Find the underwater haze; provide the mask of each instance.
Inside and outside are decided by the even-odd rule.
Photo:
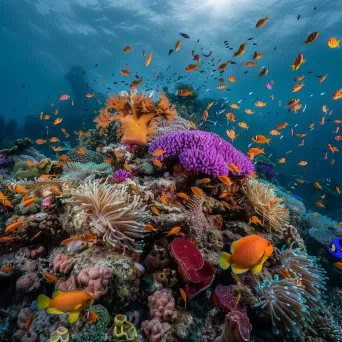
[[[1,83],[0,122],[0,341],[151,341],[237,342],[254,341],[342,341],[342,182],[341,178],[342,158],[342,0],[172,0],[0,0]]]

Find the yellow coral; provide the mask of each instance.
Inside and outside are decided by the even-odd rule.
[[[119,340],[131,341],[136,340],[137,336],[137,334],[135,326],[131,323],[127,321],[127,316],[126,316],[122,314],[118,314],[114,319],[114,337]]]
[[[100,111],[100,115],[94,120],[97,124],[97,127],[105,128],[113,121],[121,122],[123,135],[122,140],[122,144],[132,144],[145,145],[151,138],[157,125],[156,119],[161,116],[171,121],[177,114],[173,105],[170,105],[168,100],[164,94],[161,94],[159,103],[154,103],[154,101],[143,93],[139,94],[135,93],[127,94],[110,96],[106,104],[106,108]],[[110,114],[111,111],[116,111],[115,115]]]

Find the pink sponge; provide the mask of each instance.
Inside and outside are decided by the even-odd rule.
[[[151,318],[153,319],[157,318],[164,322],[173,322],[177,319],[177,315],[175,311],[175,301],[173,297],[168,293],[164,291],[156,291],[152,295],[148,297],[148,306],[149,304]]]
[[[142,329],[143,333],[147,336],[147,340],[150,342],[167,342],[170,340],[171,334],[171,326],[170,324],[166,322],[162,323],[159,319],[153,319],[150,321],[146,321],[142,322]]]
[[[76,259],[71,258],[68,256],[60,254],[57,254],[54,259],[53,262],[53,269],[55,273],[60,273],[67,274],[73,267],[75,260]]]
[[[95,300],[99,299],[101,296],[107,294],[108,290],[108,285],[111,281],[112,277],[111,271],[107,268],[103,267],[94,267],[92,268],[88,267],[81,271],[77,278],[78,282],[82,284],[86,287],[85,291],[89,293]]]

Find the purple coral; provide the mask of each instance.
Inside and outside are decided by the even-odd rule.
[[[126,179],[131,178],[132,176],[132,175],[129,171],[122,169],[120,169],[115,171],[114,176],[112,179],[112,181],[116,183],[120,183],[126,181]]]
[[[0,153],[0,166],[5,166],[9,164],[13,161],[13,158],[10,156],[6,154],[2,153]]]
[[[276,174],[276,172],[271,166],[264,164],[260,165],[259,164],[257,168],[261,171],[263,177],[265,177],[268,181],[272,182]]]
[[[183,167],[189,171],[195,171],[204,173],[215,176],[228,175],[229,171],[228,164],[234,164],[238,167],[240,171],[239,175],[247,175],[254,171],[254,167],[250,160],[241,152],[236,149],[229,143],[213,133],[195,130],[193,131],[175,131],[154,140],[151,144],[149,150],[152,153],[157,150],[162,150],[166,151],[163,155],[157,158],[162,161],[167,158],[178,157]]]

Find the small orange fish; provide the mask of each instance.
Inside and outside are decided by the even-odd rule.
[[[10,224],[6,227],[5,233],[10,233],[12,232],[27,222],[23,219],[20,220]]]
[[[307,162],[305,161],[301,161],[297,164],[300,166],[304,166],[307,165]]]
[[[157,159],[155,160],[153,160],[153,164],[159,168],[161,168],[163,165],[161,161]]]
[[[257,60],[263,57],[264,55],[264,53],[263,52],[259,53],[258,54],[255,50],[253,57],[253,60]]]
[[[342,88],[338,90],[336,90],[333,94],[333,100],[341,99],[342,97]],[[336,123],[341,123],[342,120],[335,120]],[[337,122],[338,121],[340,122]]]
[[[300,99],[292,99],[287,103],[286,107],[291,107],[299,103]]]
[[[148,66],[150,63],[152,59],[152,51],[148,56],[145,62],[145,66]]]
[[[149,231],[154,232],[158,231],[158,229],[149,224],[146,224],[144,227],[145,230]]]
[[[186,292],[181,288],[178,290],[180,290],[181,296],[184,302],[184,308],[186,311],[186,307],[187,299]]]
[[[286,159],[284,157],[279,159],[278,158],[278,163],[281,163],[282,164],[286,163]]]
[[[267,139],[265,136],[261,135],[257,135],[253,137],[252,140],[254,142],[262,144],[270,144],[270,140],[272,139]]]
[[[181,48],[180,47],[182,40],[181,39],[176,42],[174,50],[177,51]]]
[[[313,32],[311,33],[310,33],[304,42],[304,44],[308,44],[314,41],[318,38],[319,34],[319,32]]]
[[[235,140],[236,136],[236,134],[234,130],[227,130],[226,133],[229,138],[233,141]]]
[[[204,178],[199,180],[198,179],[199,184],[206,184],[212,181],[211,180],[210,178]]]
[[[130,89],[136,89],[138,86],[139,85],[143,84],[142,83],[142,79],[138,79],[140,80],[134,80],[130,85]]]
[[[240,107],[237,105],[239,104],[233,103],[229,105],[232,109],[238,109],[239,111]]]
[[[50,143],[53,143],[61,141],[57,138],[57,137],[53,137],[50,139]]]
[[[41,231],[38,232],[32,237],[31,242],[35,239],[41,235]]]
[[[57,282],[58,278],[57,280],[57,277],[49,273],[45,273],[44,278],[50,282]]]
[[[236,78],[233,76],[229,76],[228,79],[231,83],[235,83],[236,82]]]
[[[230,171],[235,173],[239,173],[241,172],[238,167],[238,166],[232,163],[227,165],[229,166],[228,167]]]
[[[42,174],[44,175],[40,175],[39,178],[40,179],[47,179],[52,178],[57,176],[55,174],[49,175],[51,174]]]
[[[185,68],[185,72],[192,72],[199,68],[200,68],[200,67],[199,63],[195,64],[190,64]]]
[[[55,126],[61,123],[63,120],[62,118],[56,118],[53,123],[53,126]]]
[[[316,206],[321,208],[325,208],[324,204],[318,201],[316,202],[315,203]]]
[[[255,62],[249,61],[250,62],[246,62],[246,66],[249,67],[253,67],[259,65]]]
[[[274,136],[280,135],[280,132],[276,130],[272,130],[271,129],[270,134]]]
[[[50,115],[46,115],[42,118],[45,120],[48,120],[50,117]]]
[[[238,126],[244,129],[248,129],[249,128],[247,124],[244,122],[240,122],[239,121]]]
[[[181,89],[177,91],[176,94],[176,95],[180,96],[185,97],[193,95],[193,91],[192,91],[189,89]]]
[[[288,126],[288,123],[286,122],[284,123],[278,124],[275,129],[282,129]]]
[[[177,192],[177,196],[186,200],[189,200],[189,196],[186,194],[182,192],[178,193]]]
[[[57,147],[53,146],[50,145],[50,146],[53,150],[55,152],[60,152],[62,149],[62,147],[60,146]]]
[[[120,71],[121,75],[125,76],[129,76],[133,73],[131,72],[130,72],[127,70],[124,69]]]
[[[324,81],[329,74],[325,74],[327,75],[320,76],[319,81],[321,83]]]
[[[225,63],[221,63],[223,64],[219,65],[218,70],[220,71],[224,71],[228,64],[232,62],[230,60]]]
[[[223,84],[219,84],[219,86],[218,84],[216,88],[219,89],[228,89],[228,86]]]
[[[231,179],[228,176],[222,175],[223,176],[218,176],[218,179],[223,183],[229,186],[233,185],[232,184],[232,183]]]
[[[254,113],[255,112],[250,109],[245,109],[245,112],[250,115],[253,115]]]
[[[82,155],[86,154],[86,152],[87,152],[85,148],[77,148],[75,149],[77,153],[77,154]]]
[[[261,101],[257,101],[257,103],[256,101],[254,105],[257,107],[266,107],[267,104],[266,103]]]
[[[247,44],[247,42],[243,42],[245,43],[241,44],[238,50],[239,51],[236,51],[233,55],[233,57],[236,57],[241,55],[245,53],[245,48]]]
[[[303,75],[301,76],[299,76],[294,79],[294,81],[298,82],[302,80],[305,76]]]
[[[336,153],[334,152],[339,152],[339,149],[338,148],[333,146],[330,144],[328,144],[328,147],[331,152]]]
[[[235,118],[234,114],[230,112],[229,111],[226,115],[227,119],[231,121],[231,122],[235,122],[236,121]]]
[[[323,190],[321,186],[318,182],[314,182],[313,185],[317,188],[321,190]]]
[[[268,74],[268,68],[264,68],[259,74],[259,77],[262,77]]]
[[[150,210],[153,211],[151,212],[158,216],[160,216],[160,214],[157,208],[153,206],[151,208],[150,206]]]
[[[256,24],[256,28],[259,28],[265,25],[265,23],[269,20],[269,16],[267,15],[263,18],[262,18],[259,20],[258,21]]]
[[[36,142],[39,146],[40,145],[46,143],[46,140],[41,139],[37,139]]]
[[[194,194],[196,195],[204,198],[205,196],[201,189],[197,187],[193,186],[192,188],[191,186],[191,189],[193,193]]]
[[[300,90],[304,87],[304,83],[300,83],[302,84],[297,84],[293,86],[292,91],[292,92],[296,92]]]
[[[201,118],[201,120],[205,120],[204,121],[208,118],[209,115],[207,110],[205,110],[204,109],[203,114]]]
[[[4,236],[0,238],[0,242],[8,242],[13,240],[15,238],[12,237]]]
[[[6,266],[2,266],[1,271],[1,272],[5,273],[9,273],[13,271],[16,267],[15,265],[4,265]]]
[[[263,147],[262,149],[256,148],[250,148],[247,152],[247,154],[259,155],[260,154],[265,154],[264,149]]]
[[[85,321],[87,321],[88,324],[92,324],[97,322],[99,316],[98,316],[94,310],[91,310],[87,312],[83,315],[82,319]]]
[[[127,45],[123,50],[124,53],[129,53],[127,52],[131,51],[131,46]]]
[[[338,268],[342,270],[342,262],[335,262],[334,265]]]
[[[166,235],[166,236],[177,235],[178,235],[178,234],[181,230],[181,226],[176,226],[172,228],[171,228],[167,234]]]
[[[25,330],[29,330],[31,326],[35,316],[35,312],[34,312],[30,314],[25,324]],[[29,335],[29,333],[26,334]]]
[[[28,193],[28,190],[23,187],[22,185],[18,184],[10,184],[8,187],[9,190],[13,192],[21,194],[24,194]]]
[[[336,37],[332,37],[328,40],[327,45],[331,48],[335,48],[339,47],[339,42],[340,44],[341,39],[337,40]]]
[[[72,236],[64,240],[59,244],[63,246],[67,245],[76,240],[80,240],[81,238],[81,236],[79,235],[76,235]]]
[[[289,65],[291,66],[293,71],[298,70],[303,63],[305,63],[304,57],[303,54],[299,54],[295,59],[293,64]]]
[[[340,195],[341,193],[340,189],[338,189],[340,188],[336,186],[336,188],[335,188],[338,194]]]
[[[254,215],[254,216],[251,217],[249,221],[249,224],[254,223],[252,224],[262,225],[262,223],[258,217]]]
[[[24,206],[27,207],[33,204],[38,198],[32,197],[34,198],[30,198],[26,196],[25,195],[23,199],[24,201]]]

